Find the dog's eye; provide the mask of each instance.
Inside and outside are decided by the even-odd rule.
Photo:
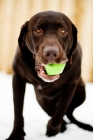
[[[42,34],[42,29],[38,29],[40,28],[34,30],[34,32],[38,34]]]
[[[60,27],[59,32],[62,34],[67,34],[68,33],[65,29],[61,28]]]
[[[61,32],[59,33],[65,34],[67,32],[65,31],[67,30],[63,29],[58,30]]]

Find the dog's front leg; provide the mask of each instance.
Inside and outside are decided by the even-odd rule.
[[[15,74],[13,76],[13,82],[12,80],[13,86],[13,94],[14,108],[14,127],[12,132],[10,136],[7,140],[24,140],[24,136],[25,134],[23,129],[24,125],[23,114],[22,116],[23,110],[24,95],[25,91],[25,83],[24,81],[19,75]]]
[[[76,83],[72,83],[74,84],[66,85],[64,86],[62,90],[62,94],[60,96],[59,102],[58,102],[56,111],[55,112],[51,119],[49,121],[47,125],[47,130],[46,134],[47,136],[51,136],[55,135],[60,132],[62,127],[63,117],[65,114],[68,108],[68,107],[70,104],[73,97],[76,86]]]

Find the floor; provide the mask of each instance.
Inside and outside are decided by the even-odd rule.
[[[25,135],[25,140],[39,140],[37,139],[44,140],[93,140],[93,132],[86,131],[79,128],[76,125],[72,124],[67,125],[67,129],[64,133],[60,133],[54,137],[48,138],[49,137],[45,136],[46,128],[47,121],[49,120],[49,116],[41,109],[36,100],[33,87],[32,85],[27,84],[26,91],[24,109],[25,127],[26,137]],[[14,119],[13,110],[12,91],[12,84],[11,86],[12,80],[12,75],[8,75],[4,73],[0,73],[0,140],[5,140],[9,135],[12,130],[13,124],[13,117]],[[83,104],[74,111],[74,116],[79,120],[89,124],[93,126],[93,83],[86,83],[86,88],[87,96],[86,100]],[[68,121],[66,117],[64,118]]]

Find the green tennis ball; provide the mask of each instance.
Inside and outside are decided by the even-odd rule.
[[[57,64],[53,63],[51,64],[45,65],[45,67],[47,74],[51,76],[52,75],[54,75],[62,73],[66,65],[66,63],[61,64]]]

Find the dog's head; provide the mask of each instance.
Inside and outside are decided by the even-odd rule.
[[[77,36],[77,30],[75,26],[73,24],[68,17],[63,14],[58,12],[48,11],[46,12],[41,12],[37,14],[34,16],[22,26],[18,41],[20,48],[22,48],[22,45],[25,43],[31,53],[33,53],[33,54],[35,61],[35,68],[39,77],[43,79],[44,81],[51,82],[57,80],[59,77],[59,75],[49,76],[46,74],[44,66],[47,64],[54,63],[66,63],[71,57],[75,51],[76,50]]]

